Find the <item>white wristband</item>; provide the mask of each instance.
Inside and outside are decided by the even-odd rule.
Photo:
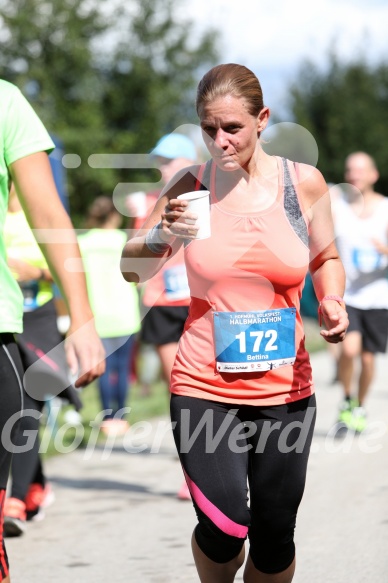
[[[151,252],[158,255],[164,254],[166,250],[171,246],[161,238],[159,230],[161,227],[161,222],[159,222],[148,232],[145,238],[145,243]]]

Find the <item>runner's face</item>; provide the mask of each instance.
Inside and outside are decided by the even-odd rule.
[[[200,121],[205,144],[215,162],[219,168],[225,171],[233,171],[243,168],[249,171],[258,141],[258,135],[266,126],[269,114],[268,108],[263,108],[258,117],[252,115],[249,111],[249,104],[245,99],[229,95],[224,97],[220,97],[209,103],[203,105],[200,110]]]
[[[346,160],[345,175],[345,180],[350,184],[356,188],[362,193],[372,187],[378,179],[378,174],[371,161],[370,158],[362,153],[352,155]]]

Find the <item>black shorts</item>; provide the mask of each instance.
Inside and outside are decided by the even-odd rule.
[[[152,306],[142,320],[142,326],[140,336],[140,340],[147,344],[162,345],[172,343],[176,343],[180,340],[188,314],[188,306]]]
[[[357,308],[351,306],[347,306],[347,310],[349,318],[349,326],[347,332],[358,331],[362,337],[362,346],[363,350],[373,353],[386,353],[388,334],[388,309],[370,309],[366,310]]]
[[[25,371],[33,365],[29,372],[24,378],[24,388],[31,398],[40,401],[45,401],[48,394],[66,399],[78,410],[82,408],[82,403],[75,388],[70,384],[68,368],[62,337],[58,330],[57,323],[57,316],[54,301],[50,301],[30,312],[25,312],[23,318],[23,332],[15,336],[21,357],[23,366]],[[42,354],[46,354],[46,358],[41,358]]]

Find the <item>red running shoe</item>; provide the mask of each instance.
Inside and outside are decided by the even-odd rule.
[[[4,506],[4,532],[6,536],[14,537],[22,535],[26,529],[26,506],[24,502],[16,498],[11,497],[5,499]]]
[[[38,483],[32,483],[30,486],[26,496],[25,501],[27,520],[40,520],[44,518],[44,513],[43,509],[49,506],[53,503],[55,496],[50,484],[48,483],[44,486]]]

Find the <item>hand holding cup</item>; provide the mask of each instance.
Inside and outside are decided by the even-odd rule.
[[[210,203],[209,199],[210,195],[210,191],[199,190],[182,194],[178,196],[178,200],[183,201],[187,201],[189,210],[191,214],[196,214],[197,218],[194,225],[198,228],[195,238],[198,239],[205,239],[211,237],[210,212]],[[185,220],[189,225],[191,220],[188,215]]]
[[[177,199],[171,199],[166,207],[162,217],[162,227],[168,230],[168,235],[191,240],[196,239],[202,239],[210,237],[210,218],[209,191],[195,191],[178,195]]]

